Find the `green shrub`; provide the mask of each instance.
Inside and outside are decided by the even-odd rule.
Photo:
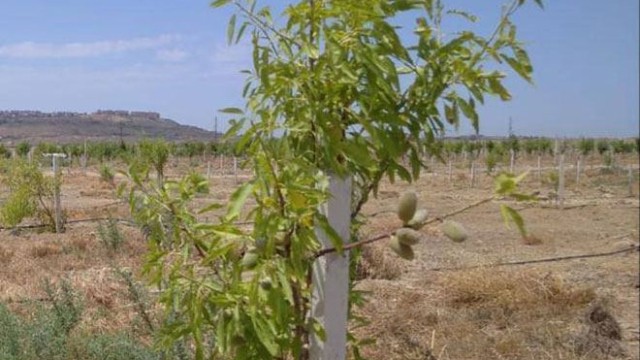
[[[21,336],[20,329],[20,324],[17,318],[7,309],[5,305],[0,303],[0,359],[7,360],[19,359],[20,351],[20,340]]]
[[[11,157],[11,152],[4,144],[0,144],[0,158],[6,158],[4,159]]]
[[[115,175],[115,174],[109,165],[105,164],[103,164],[100,168],[100,179],[105,182],[112,184],[114,183]]]
[[[2,181],[9,190],[9,195],[0,207],[0,220],[4,226],[13,227],[17,225],[25,218],[35,216],[52,228],[55,228],[55,216],[53,206],[54,195],[57,184],[53,178],[45,177],[36,164],[30,164],[22,159],[14,159],[3,162],[1,170],[2,176]]]
[[[149,360],[172,359],[176,358],[173,353],[161,354],[150,347],[138,341],[125,331],[111,334],[95,334],[75,329],[83,313],[83,307],[77,295],[68,282],[62,281],[59,286],[55,287],[49,282],[45,283],[44,289],[47,294],[46,302],[52,306],[37,305],[33,311],[34,315],[29,318],[20,317],[10,311],[4,304],[0,303],[0,360],[37,360],[41,359],[54,360]]]
[[[88,360],[151,360],[160,359],[159,354],[148,347],[138,342],[126,334],[118,333],[120,334],[104,334],[74,337],[69,346],[69,350],[72,355],[70,358]]]
[[[117,220],[110,218],[105,224],[101,223],[98,226],[98,236],[101,243],[109,252],[116,252],[125,241],[125,239],[118,227]]]
[[[31,145],[29,142],[25,141],[21,142],[16,146],[16,152],[18,156],[22,157],[26,157],[29,152],[31,149]]]
[[[485,156],[486,170],[488,174],[491,174],[495,168],[496,164],[497,166],[499,156],[493,151],[489,151]]]

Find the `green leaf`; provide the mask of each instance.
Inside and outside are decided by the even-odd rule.
[[[521,236],[525,237],[527,234],[524,221],[520,214],[514,209],[506,205],[502,204],[500,208],[502,216],[507,226],[509,226],[509,222],[513,222],[516,226],[521,235]]]
[[[236,14],[233,14],[230,19],[227,28],[227,42],[228,44],[232,44],[235,29],[236,21]]]
[[[529,171],[525,171],[525,172],[519,175],[513,179],[516,184],[517,184],[523,180],[527,175],[528,177]]]
[[[476,132],[480,131],[479,130],[479,118],[475,108],[475,103],[473,98],[469,98],[468,102],[461,98],[457,98],[457,102],[464,115],[470,120],[472,125]]]
[[[222,139],[223,142],[228,141],[236,137],[238,133],[242,128],[244,125],[244,120],[240,120],[242,121],[229,121],[230,128],[228,129]]]
[[[532,81],[531,75],[532,71],[531,67],[524,63],[522,63],[515,59],[506,55],[502,54],[501,58],[507,62],[512,69],[518,73],[521,77],[530,82]]]
[[[507,101],[511,100],[511,96],[508,91],[502,84],[500,80],[494,77],[489,77],[491,78],[488,78],[490,88],[494,94],[498,95],[503,101]]]
[[[320,322],[317,319],[313,318],[312,321],[312,325],[314,334],[322,341],[326,341],[326,333],[324,328]]]
[[[302,52],[312,59],[317,59],[319,56],[319,50],[313,45],[306,43],[305,42],[302,46]]]
[[[509,195],[513,193],[517,189],[517,185],[514,179],[513,175],[504,173],[499,175],[496,179],[496,183],[495,192],[498,195]]]
[[[256,334],[259,339],[261,343],[266,349],[272,357],[277,355],[278,351],[278,346],[275,340],[275,333],[272,324],[262,316],[256,314],[256,316],[252,316],[252,321]]]
[[[224,6],[231,2],[231,0],[216,0],[212,2],[211,5],[214,8],[216,8]]]
[[[240,40],[246,29],[249,24],[246,22],[244,22],[240,27],[236,36],[235,43],[237,44]]]
[[[456,15],[460,16],[469,21],[474,23],[478,20],[477,16],[474,15],[468,12],[462,10],[452,9],[447,11],[448,14]]]
[[[244,111],[238,108],[232,107],[230,107],[219,110],[219,112],[223,113],[232,114],[243,115],[244,113]]]
[[[445,117],[448,123],[455,126],[456,127],[456,129],[459,124],[459,114],[458,107],[455,101],[450,105],[445,105]]]
[[[202,214],[215,210],[219,209],[223,207],[223,205],[218,203],[211,203],[198,211],[198,214]]]
[[[247,182],[242,185],[232,194],[230,199],[226,216],[227,221],[231,221],[236,218],[237,218],[248,197],[252,192],[254,188],[254,182]]]
[[[318,223],[320,227],[324,232],[329,239],[332,245],[336,250],[340,254],[342,254],[344,244],[343,240],[337,232],[333,228],[329,223],[327,217],[323,214],[318,213],[317,216]]]

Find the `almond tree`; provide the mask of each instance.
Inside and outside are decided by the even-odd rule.
[[[458,16],[473,22],[477,19],[464,11],[445,9],[441,1],[425,0],[302,0],[288,5],[282,19],[274,20],[269,7],[260,7],[255,0],[216,0],[213,7],[231,6],[236,10],[229,23],[228,38],[231,43],[248,37],[253,46],[253,68],[246,70],[247,81],[243,91],[247,106],[222,110],[235,118],[226,137],[238,140],[235,148],[248,155],[247,166],[254,170],[255,177],[238,188],[226,204],[213,204],[195,212],[192,202],[203,182],[192,177],[157,185],[136,181],[130,199],[137,220],[146,226],[151,248],[145,269],[152,282],[163,289],[160,299],[168,311],[160,343],[168,346],[188,338],[197,358],[278,359],[309,359],[310,337],[325,337],[324,328],[310,316],[311,270],[314,259],[330,252],[342,252],[346,247],[319,209],[331,197],[328,190],[330,177],[353,177],[354,184],[351,217],[354,222],[369,197],[376,192],[383,177],[411,182],[419,177],[426,155],[439,155],[438,139],[448,125],[458,126],[465,117],[477,131],[480,122],[475,108],[489,95],[506,101],[512,97],[502,83],[506,75],[497,68],[505,65],[527,81],[531,81],[532,67],[510,18],[525,1],[519,0],[506,4],[494,32],[484,37],[468,30],[446,35],[440,25],[444,16]],[[499,189],[502,195],[514,194],[517,180],[503,175]],[[315,229],[319,228],[331,237],[333,248],[321,249]],[[410,28],[401,29],[394,24],[403,16],[415,16]],[[214,223],[203,221],[201,217],[211,211],[218,219]],[[521,219],[509,211],[505,211],[521,227]],[[249,229],[241,224],[248,219],[253,223]],[[358,294],[353,291],[351,300],[356,302]],[[356,358],[358,343],[352,343]]]

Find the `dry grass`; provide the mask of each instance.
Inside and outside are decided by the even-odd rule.
[[[460,272],[451,274],[442,278],[440,282],[447,291],[447,303],[451,306],[487,306],[502,309],[509,312],[516,312],[546,305],[566,307],[580,306],[588,303],[596,297],[592,288],[576,288],[564,282],[561,278],[548,274],[543,275],[532,271],[510,271],[491,269],[484,269],[467,272]]]
[[[35,258],[43,258],[59,254],[63,251],[62,247],[58,244],[50,243],[43,243],[39,244],[35,244],[31,247],[30,252],[31,256]]]
[[[366,348],[365,353],[372,359],[566,359],[602,359],[623,354],[615,336],[609,335],[615,332],[617,322],[597,297],[592,288],[573,286],[559,277],[532,271],[512,271],[477,270],[440,275],[438,279],[423,284],[419,289],[387,283],[373,290],[375,300],[363,309],[364,315],[373,321],[370,325],[357,331],[359,335],[377,340],[376,344]],[[594,316],[598,321],[590,321]]]
[[[6,264],[12,261],[15,251],[12,250],[4,246],[0,246],[0,263]]]
[[[380,279],[391,280],[399,278],[402,275],[404,268],[403,260],[398,258],[396,254],[391,254],[384,244],[375,244],[363,247],[360,260],[359,261],[356,268],[356,280],[369,279]]]

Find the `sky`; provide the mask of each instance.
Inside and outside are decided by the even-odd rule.
[[[242,92],[244,77],[239,71],[250,67],[250,45],[227,46],[226,27],[233,8],[212,9],[207,0],[181,0],[0,0],[0,110],[26,110],[91,112],[101,109],[154,111],[181,123],[213,130],[215,116],[219,118],[218,131],[224,131],[227,118],[217,110],[226,107],[243,105]],[[639,32],[639,0],[576,0],[554,1],[546,0],[544,11],[529,3],[513,17],[534,66],[533,86],[510,73],[506,83],[514,98],[508,103],[490,99],[480,110],[480,133],[484,135],[507,135],[511,118],[513,131],[516,135],[572,137],[591,136],[604,137],[639,136]],[[469,10],[480,18],[472,29],[487,36],[496,24],[502,1],[444,0],[445,7]],[[257,0],[281,8],[287,1]],[[457,31],[458,22],[444,23],[445,30]],[[413,26],[413,19],[402,18],[397,25]],[[470,126],[461,126],[459,134],[471,133]]]

